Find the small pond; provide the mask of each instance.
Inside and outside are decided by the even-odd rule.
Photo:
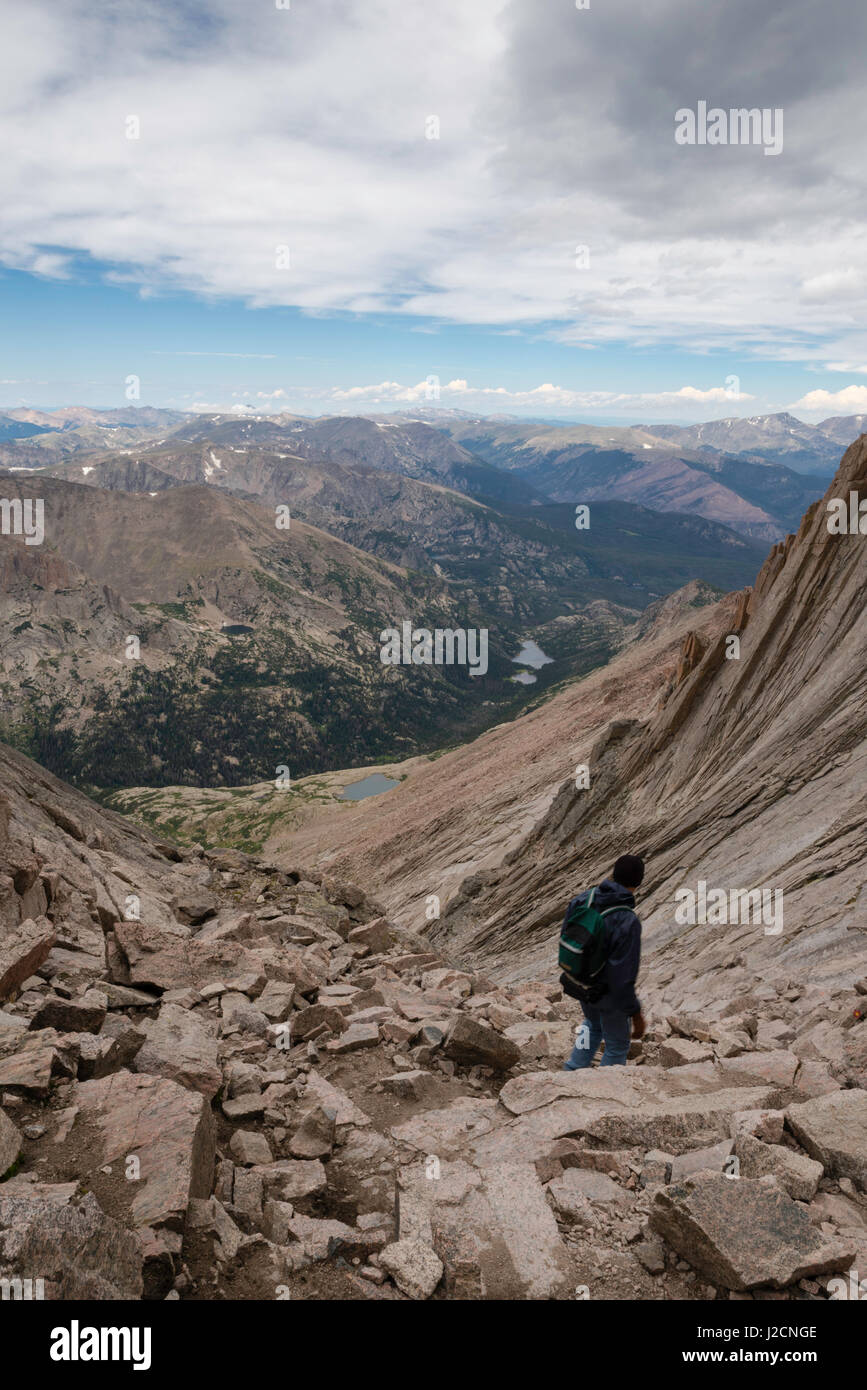
[[[548,657],[534,641],[525,639],[518,654],[511,660],[515,663],[537,669],[544,665],[553,663],[553,658]]]
[[[338,799],[357,801],[367,797],[380,794],[398,785],[399,781],[379,773],[369,775],[361,780],[346,787]]]

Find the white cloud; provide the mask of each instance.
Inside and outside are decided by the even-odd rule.
[[[510,390],[502,386],[471,386],[465,378],[438,384],[436,377],[411,385],[392,382],[332,389],[331,400],[352,402],[359,407],[394,403],[457,402],[463,409],[477,404],[480,410],[491,410],[492,398],[515,407],[576,410],[613,408],[627,411],[640,407],[663,407],[681,402],[701,403],[724,402],[730,404],[755,399],[747,393],[730,391],[723,387],[703,389],[687,386],[670,391],[635,393],[622,393],[606,391],[584,391],[567,388],[548,382],[526,390]]]
[[[751,400],[756,398],[748,393],[736,391],[723,387],[715,387],[703,390],[689,386],[685,386],[673,393],[657,393],[652,399],[661,401],[666,400],[685,400],[697,402],[725,402]]]
[[[793,404],[792,409],[800,409],[808,411],[821,411],[825,414],[859,412],[867,410],[867,386],[853,384],[834,392],[820,389],[809,392]]]
[[[271,360],[275,359],[276,354],[228,352],[217,352],[194,350],[151,350],[151,355],[160,356],[210,357],[225,358],[235,358],[265,360]]]
[[[810,278],[804,282],[802,289],[803,298],[821,303],[839,300],[850,302],[853,296],[863,297],[867,280],[863,271],[850,266],[843,270],[835,269]]]
[[[431,8],[398,0],[327,0],[286,10],[228,0],[119,0],[97,7],[88,0],[31,0],[18,15],[8,6],[0,66],[0,130],[4,151],[0,262],[44,276],[69,277],[82,256],[109,267],[108,280],[149,294],[179,289],[310,311],[412,315],[514,331],[532,323],[569,345],[673,343],[701,351],[736,345],[745,353],[816,362],[831,339],[836,359],[867,352],[859,324],[867,314],[864,232],[859,210],[866,158],[860,123],[864,15],[842,0],[789,0],[784,24],[750,0],[727,0],[725,24],[706,31],[689,0],[667,0],[661,12],[639,0],[620,0],[585,15],[567,4],[520,6],[509,0],[443,0]],[[717,90],[728,72],[738,74],[737,101],[786,106],[786,151],[780,160],[753,159],[754,150],[676,147],[673,112],[696,92]],[[425,139],[426,118],[439,116],[440,139]],[[139,139],[125,138],[130,114],[140,119]],[[576,246],[589,247],[589,265],[577,266]],[[750,34],[750,62],[744,65],[743,34]]]
[[[229,404],[217,402],[192,401],[184,403],[182,408],[195,413],[212,414],[257,414],[254,406],[238,402],[234,402]]]

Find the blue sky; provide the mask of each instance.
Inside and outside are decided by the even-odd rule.
[[[206,298],[190,293],[148,293],[106,284],[97,265],[61,281],[13,270],[0,274],[5,326],[0,351],[0,408],[26,404],[57,406],[71,403],[110,407],[127,404],[125,382],[130,373],[140,378],[140,404],[189,409],[291,410],[304,415],[406,407],[405,386],[420,403],[432,403],[425,389],[429,376],[439,379],[441,404],[489,413],[531,414],[612,422],[703,418],[784,409],[833,377],[819,367],[762,360],[741,352],[704,352],[611,344],[582,350],[550,340],[550,324],[528,325],[511,331],[378,314],[310,313],[288,307],[251,308],[233,297]],[[666,398],[685,382],[700,390],[724,387],[736,375],[743,400],[719,399],[705,403]],[[544,393],[535,403],[524,397],[545,382],[589,399],[581,408]],[[523,397],[519,400],[478,397],[472,388],[490,383]],[[610,407],[591,401],[596,393],[628,396]],[[344,396],[360,383],[371,389],[359,397]],[[469,390],[448,390],[449,383],[464,380]]]
[[[433,9],[422,0],[293,0],[290,9],[224,0],[118,0],[110,7],[34,0],[26,9],[2,0],[5,49],[0,58],[0,130],[6,155],[0,225],[0,405],[125,405],[125,378],[139,376],[142,404],[219,410],[374,411],[430,402],[427,378],[438,378],[441,404],[471,411],[619,422],[704,419],[788,409],[808,420],[867,410],[867,275],[861,61],[867,14],[839,0],[696,7],[691,0],[668,0],[651,14],[642,0],[609,0],[579,12],[564,0],[443,0]],[[683,146],[675,142],[675,112],[700,100],[783,112],[786,138],[774,159],[757,146]]]

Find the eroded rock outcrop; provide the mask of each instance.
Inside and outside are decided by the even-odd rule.
[[[542,972],[565,904],[579,886],[600,881],[624,848],[642,852],[648,866],[638,905],[644,924],[644,964],[639,991],[655,1017],[697,1013],[713,1028],[728,1028],[734,1061],[744,1033],[762,1049],[784,1045],[800,1061],[822,1064],[838,1084],[863,1086],[867,1080],[867,1025],[855,1019],[857,981],[867,972],[867,885],[864,878],[864,845],[867,840],[867,611],[867,543],[862,535],[829,533],[824,501],[809,509],[796,535],[774,547],[751,593],[741,597],[725,631],[709,640],[687,637],[679,670],[659,711],[643,721],[617,722],[601,735],[590,757],[590,788],[564,781],[549,810],[499,867],[489,870],[430,927],[430,940],[458,949],[465,960],[501,979]],[[867,435],[846,452],[825,499],[867,494]],[[704,915],[677,894],[720,890],[726,906]],[[771,921],[770,902],[781,909]]]

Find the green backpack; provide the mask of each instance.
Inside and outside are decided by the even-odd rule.
[[[619,909],[615,906],[600,911],[593,907],[594,887],[584,903],[577,902],[567,916],[562,928],[559,940],[558,964],[572,983],[592,988],[604,966],[607,958],[604,916]]]

